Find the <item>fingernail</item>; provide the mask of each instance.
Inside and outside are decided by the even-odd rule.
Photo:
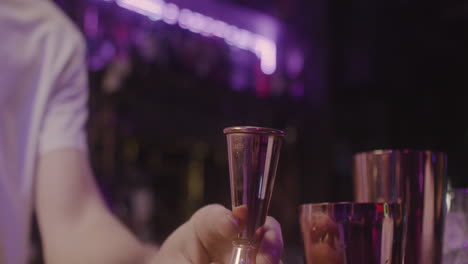
[[[229,219],[236,227],[237,228],[239,228],[240,224],[239,226],[239,220],[232,215],[231,213],[227,213],[226,215]]]

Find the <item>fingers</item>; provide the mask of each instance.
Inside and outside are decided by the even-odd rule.
[[[214,240],[225,239],[233,239],[241,230],[241,225],[239,219],[234,217],[231,211],[220,205],[213,204],[204,207],[197,211],[190,220],[194,225],[194,229],[197,235],[201,240],[201,242],[206,243],[210,242]]]
[[[232,241],[241,231],[241,225],[240,220],[234,217],[231,211],[220,205],[208,205],[197,211],[189,222],[194,227],[192,227],[200,244],[208,256],[211,262],[227,263],[230,257],[232,249]]]
[[[276,264],[280,263],[280,261],[283,251],[283,242],[280,224],[272,217],[267,217],[265,224],[263,227],[263,239],[260,246],[259,254],[257,258],[257,264]]]
[[[208,205],[198,210],[191,218],[191,219],[177,229],[164,243],[159,254],[161,259],[170,260],[162,263],[224,263],[229,259],[232,248],[232,240],[240,231],[240,222],[232,215],[231,211],[220,205]],[[176,262],[174,256],[179,256]]]
[[[248,214],[248,210],[247,205],[243,205],[235,207],[234,207],[232,211],[234,217],[239,220],[240,224],[240,230],[243,230],[245,227],[245,223],[247,222]]]
[[[220,205],[209,205],[202,208],[195,213],[189,221],[180,228],[165,242],[166,246],[176,246],[183,254],[184,258],[193,263],[228,263],[231,256],[232,248],[232,240],[241,232],[247,217],[245,208],[234,208],[234,216],[231,211]],[[258,233],[261,242],[256,264],[279,264],[283,250],[283,244],[280,224],[276,220],[271,217],[267,217],[265,224]]]

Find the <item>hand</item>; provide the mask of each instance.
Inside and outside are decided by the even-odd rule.
[[[242,230],[246,220],[246,214],[238,213],[234,216],[231,211],[220,205],[209,205],[202,208],[195,213],[190,220],[178,228],[163,244],[155,259],[152,263],[178,263],[182,264],[189,263],[199,264],[216,263],[228,264],[230,260],[232,248],[232,241]],[[283,244],[281,230],[279,223],[272,217],[267,217],[265,224],[262,229],[263,238],[261,242],[259,252],[257,256],[256,264],[279,264],[283,248]]]

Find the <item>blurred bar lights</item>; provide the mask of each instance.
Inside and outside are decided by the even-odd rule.
[[[161,20],[168,24],[174,25],[177,24],[182,28],[186,29],[192,32],[206,36],[214,36],[224,39],[226,43],[241,49],[253,52],[260,60],[261,71],[266,74],[272,74],[276,69],[276,57],[277,47],[274,41],[263,36],[235,26],[213,18],[178,6],[172,3],[167,3],[161,0],[115,0],[119,6],[148,17],[153,20]]]

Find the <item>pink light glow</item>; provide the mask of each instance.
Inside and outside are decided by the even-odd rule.
[[[205,25],[205,16],[201,15],[200,13],[194,12],[193,12],[190,19],[189,20],[189,30],[195,33],[200,33]]]
[[[182,28],[190,30],[192,32],[208,36],[212,35],[224,39],[228,44],[244,50],[250,51],[256,54],[261,63],[261,70],[266,74],[272,74],[276,69],[276,45],[274,41],[265,37],[249,31],[226,23],[187,9],[181,9],[176,5],[172,3],[166,3],[161,0],[116,0],[117,4],[122,7],[146,16],[153,20],[157,20],[162,17],[163,21],[168,24],[177,24]]]
[[[160,17],[162,16],[162,8],[165,3],[161,1],[143,0],[116,0],[117,4],[122,7],[133,11],[143,15]]]
[[[249,50],[249,46],[251,46],[253,41],[253,37],[254,37],[251,32],[248,31],[243,29],[240,29],[238,33],[237,43],[236,44],[243,49]]]
[[[172,25],[177,23],[179,16],[179,12],[180,14],[179,8],[177,5],[169,3],[164,6],[163,13],[163,21],[167,23]]]
[[[262,71],[266,74],[272,74],[276,69],[276,47],[275,43],[261,36],[256,35],[258,36],[257,37],[255,41],[254,48],[255,52],[260,59],[261,61],[261,67]]]
[[[214,20],[211,31],[214,36],[221,38],[223,38],[224,33],[226,30],[227,24],[223,22],[218,20]]]
[[[180,13],[179,20],[178,22],[180,27],[186,29],[188,29],[188,25],[190,24],[190,20],[192,15],[192,11],[191,11],[187,9],[182,9]]]
[[[228,44],[231,45],[235,45],[237,37],[238,37],[237,32],[240,30],[236,26],[230,25],[226,27],[224,32],[223,37]]]
[[[215,21],[213,18],[209,17],[205,17],[205,24],[201,31],[201,34],[205,36],[209,36],[213,35],[213,26],[215,22]]]

